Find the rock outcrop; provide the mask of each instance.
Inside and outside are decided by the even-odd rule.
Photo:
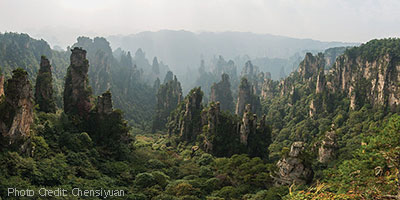
[[[4,76],[0,74],[0,99],[3,95],[4,97]]]
[[[337,136],[334,130],[331,130],[326,133],[324,138],[321,142],[321,145],[318,150],[318,161],[322,163],[327,163],[331,161],[334,158],[336,149],[337,147],[336,138]]]
[[[231,156],[234,154],[239,154],[244,153],[248,154],[252,157],[268,158],[268,153],[267,148],[271,142],[271,129],[266,125],[265,116],[262,117],[261,120],[257,121],[257,116],[250,112],[250,105],[247,105],[243,118],[239,120],[227,113],[221,112],[219,103],[212,103],[208,107],[202,111],[202,124],[207,126],[204,136],[203,149],[207,152],[216,156]]]
[[[267,74],[262,84],[261,91],[261,98],[265,99],[272,98],[273,98],[276,92],[275,89],[276,85],[274,81],[270,78],[271,76],[269,73],[269,77]]]
[[[5,100],[0,107],[0,131],[3,138],[5,138],[4,142],[8,145],[15,143],[26,138],[30,135],[30,127],[33,121],[33,94],[31,85],[29,81],[27,72],[19,68],[15,70],[14,69],[12,78],[8,80],[7,87],[5,90]]]
[[[111,92],[110,91],[106,91],[106,92],[99,96],[98,96],[97,100],[97,104],[96,109],[97,113],[101,115],[109,115],[113,112],[113,108]]]
[[[157,96],[156,114],[155,115],[153,120],[153,124],[152,131],[154,132],[158,130],[162,130],[166,128],[165,126],[167,122],[168,117],[169,117],[171,112],[176,108],[181,101],[182,99],[182,91],[180,82],[177,80],[176,75],[173,80],[161,85],[156,96]]]
[[[254,66],[251,62],[250,60],[246,62],[244,67],[241,73],[241,77],[243,77],[247,79],[251,82],[255,79],[258,74],[259,70],[258,71],[258,67]]]
[[[202,123],[201,113],[203,109],[202,103],[203,93],[199,87],[192,89],[186,97],[181,105],[176,111],[175,115],[171,119],[170,123],[168,125],[168,131],[170,135],[174,134],[178,135],[182,141],[193,142],[196,138],[201,132],[203,127],[201,121]]]
[[[274,177],[276,184],[280,185],[305,184],[312,180],[313,173],[311,168],[305,164],[305,162],[302,157],[304,150],[304,142],[294,142],[291,146],[290,153],[277,162],[278,171],[277,173],[278,177]]]
[[[321,69],[318,73],[317,80],[316,88],[315,92],[316,94],[323,93],[325,90],[326,83],[325,78],[324,70]]]
[[[380,42],[385,45],[378,46],[374,46],[376,41],[372,41],[360,46],[347,51],[337,59],[330,72],[328,83],[332,92],[341,92],[347,95],[351,102],[350,108],[354,109],[362,107],[366,103],[374,106],[381,105],[396,110],[400,105],[400,85],[398,84],[400,81],[400,62],[398,62],[398,55],[393,51],[387,51],[387,49],[395,48],[399,45],[397,41],[388,41],[396,39],[388,39]],[[376,52],[372,56],[370,51]],[[395,45],[392,47],[389,45]]]
[[[35,102],[39,107],[39,111],[50,113],[55,113],[56,109],[55,101],[53,95],[52,75],[51,66],[49,61],[46,57],[42,56],[41,59],[39,72],[36,79],[35,92]]]
[[[86,117],[91,109],[92,107],[91,101],[90,99],[91,91],[88,85],[88,74],[89,63],[86,57],[86,51],[81,48],[75,47],[77,48],[72,49],[72,53],[70,57],[71,64],[69,66],[65,82],[64,95],[64,109],[65,113],[70,114],[76,114],[82,117]]]
[[[185,111],[183,117],[183,119],[180,124],[181,124],[180,131],[180,136],[183,140],[188,141],[192,141],[196,138],[197,134],[201,133],[201,128],[202,128],[201,124],[197,123],[201,121],[202,101],[203,93],[200,88],[194,88],[189,94],[186,98],[184,104],[185,102]]]
[[[325,62],[324,55],[321,53],[317,54],[319,55],[314,56],[310,53],[307,53],[305,56],[304,60],[300,63],[299,68],[299,73],[303,80],[303,81],[312,80],[310,81],[315,81],[319,71],[324,70]]]
[[[242,116],[244,112],[245,108],[246,105],[249,104],[251,105],[251,112],[256,113],[257,113],[260,103],[259,97],[253,94],[253,90],[252,86],[248,81],[246,78],[242,78],[241,82],[239,86],[238,98],[237,100],[236,109],[235,113],[240,116]]]
[[[249,104],[247,104],[243,115],[242,122],[240,128],[240,142],[246,146],[248,145],[248,138],[250,134],[255,132],[257,127],[257,117],[251,113],[251,105]]]
[[[225,74],[222,74],[221,79],[222,79],[219,83],[214,83],[211,88],[210,102],[220,102],[220,104],[221,110],[226,111],[233,111],[234,107],[232,94],[230,86],[231,86],[229,79],[229,75]]]

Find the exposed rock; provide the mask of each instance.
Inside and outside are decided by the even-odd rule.
[[[317,94],[322,93],[324,92],[326,83],[325,80],[324,70],[320,70],[318,74],[316,87],[316,91],[315,91]]]
[[[211,102],[220,102],[221,108],[221,110],[226,111],[233,111],[234,106],[232,94],[230,86],[229,75],[223,73],[221,77],[223,79],[218,83],[214,83],[211,88],[211,92],[210,99]]]
[[[278,174],[277,172],[278,177],[274,177],[276,181],[276,183],[280,185],[305,184],[312,180],[313,173],[311,168],[306,165],[304,160],[301,158],[304,150],[304,142],[294,142],[291,147],[289,154],[278,161],[277,166],[279,169]]]
[[[261,120],[257,121],[257,116],[250,111],[251,106],[247,105],[243,117],[240,121],[225,112],[220,112],[219,102],[216,103],[211,103],[209,107],[203,110],[202,115],[202,124],[207,126],[203,143],[204,150],[208,153],[210,153],[216,156],[231,156],[234,154],[238,154],[245,153],[252,157],[268,158],[268,152],[267,148],[271,142],[271,129],[266,125],[265,116],[262,117]]]
[[[232,60],[229,60],[227,63],[225,60],[222,56],[219,56],[217,60],[212,62],[212,67],[211,65],[212,70],[212,73],[216,75],[217,76],[219,76],[225,73],[226,74],[227,74],[231,77],[237,77],[237,70],[235,64]],[[199,72],[205,72],[204,61],[203,59],[200,65]]]
[[[176,75],[173,80],[161,85],[158,91],[157,95],[157,99],[156,112],[153,122],[153,126],[152,128],[153,132],[164,129],[171,112],[176,108],[181,101],[182,99],[182,91],[180,82],[177,80]]]
[[[332,67],[332,66],[335,62],[337,58],[338,57],[343,54],[348,47],[335,47],[327,49],[324,51],[325,65],[328,68]]]
[[[201,133],[201,129],[202,127],[203,126],[199,125],[202,108],[202,103],[201,105],[203,94],[203,93],[200,88],[194,88],[189,94],[186,98],[185,101],[185,111],[183,117],[183,118],[180,129],[180,136],[183,140],[188,141],[192,141],[196,138],[197,134]]]
[[[4,97],[4,76],[2,75],[0,75],[0,99],[3,95]]]
[[[241,77],[243,77],[247,79],[251,82],[255,79],[258,74],[259,70],[258,71],[258,67],[254,66],[251,62],[250,60],[246,62],[241,74]]]
[[[300,63],[299,67],[299,71],[300,75],[303,79],[303,81],[312,80],[310,81],[315,81],[316,76],[317,76],[319,71],[323,71],[324,70],[325,62],[324,55],[321,53],[317,54],[319,55],[314,56],[310,53],[307,53],[305,56],[304,60]]]
[[[317,110],[316,109],[315,103],[314,102],[316,101],[312,100],[311,101],[309,108],[309,116],[312,117],[315,115]]]
[[[394,110],[400,106],[400,85],[398,84],[400,81],[400,64],[397,60],[397,56],[392,53],[386,53],[376,56],[376,58],[366,57],[357,54],[358,51],[366,51],[362,48],[369,45],[367,44],[352,49],[351,53],[346,53],[338,58],[331,70],[331,75],[329,81],[333,92],[341,92],[347,95],[351,102],[350,108],[355,109],[363,106],[363,104],[368,103],[374,106],[379,105],[387,106]],[[369,49],[373,47],[365,47]]]
[[[68,70],[65,83],[64,96],[64,109],[65,113],[70,114],[76,114],[82,117],[86,117],[92,107],[90,99],[91,92],[88,86],[88,72],[89,64],[86,58],[86,51],[80,48],[76,48],[72,49],[72,53],[70,57],[71,63]]]
[[[325,138],[322,140],[321,145],[318,150],[318,161],[322,163],[327,163],[333,159],[335,155],[335,151],[337,146],[336,142],[336,138],[337,136],[334,130],[330,130],[332,131],[328,131],[325,135]]]
[[[264,79],[261,91],[261,97],[264,99],[273,98],[275,94],[275,88],[274,81],[267,77],[267,78]]]
[[[53,113],[56,111],[56,107],[53,95],[52,74],[51,70],[51,66],[49,61],[46,57],[42,56],[41,59],[40,67],[39,72],[36,79],[35,92],[35,99],[36,105],[37,103],[39,107],[39,111],[41,111],[49,113]]]
[[[212,136],[216,134],[217,133],[217,129],[220,125],[220,106],[219,102],[215,102],[217,103],[211,103],[208,112],[203,111],[202,116],[202,124],[208,124],[208,133],[207,131],[206,136],[204,139],[204,150],[209,153],[213,153],[214,152],[213,145],[215,142]]]
[[[30,134],[30,127],[33,120],[33,94],[31,85],[29,81],[27,72],[19,68],[15,70],[14,69],[12,78],[8,80],[7,87],[5,91],[5,100],[2,104],[0,112],[0,132],[7,142],[8,145],[12,144],[18,141],[28,137]]]
[[[254,114],[254,116],[252,116],[251,109],[251,105],[249,104],[247,104],[245,108],[244,115],[243,113],[242,123],[240,127],[240,142],[246,146],[248,145],[248,138],[250,134],[255,132],[257,127],[257,118]]]
[[[109,91],[106,92],[102,94],[103,95],[98,96],[97,100],[97,104],[96,109],[97,109],[97,113],[101,115],[108,115],[112,113],[113,112],[113,108],[111,92]]]
[[[193,142],[196,138],[201,132],[203,127],[201,114],[202,110],[202,101],[203,93],[199,87],[192,89],[189,93],[185,98],[183,102],[180,106],[171,117],[170,121],[168,125],[168,131],[170,135],[174,134],[178,135],[182,141]]]
[[[242,116],[246,105],[249,104],[251,105],[251,112],[253,113],[257,113],[257,109],[259,108],[260,104],[260,102],[259,97],[253,94],[252,86],[248,81],[246,78],[242,78],[241,82],[239,86],[238,98],[236,106],[236,114]]]

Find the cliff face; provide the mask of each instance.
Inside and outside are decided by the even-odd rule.
[[[198,122],[202,122],[201,121],[202,101],[203,93],[200,88],[194,88],[185,99],[185,113],[184,111],[183,120],[179,123],[181,124],[180,131],[180,136],[183,140],[188,141],[192,141],[196,139],[196,137],[201,131],[202,125]]]
[[[86,51],[80,48],[74,48],[70,57],[71,64],[69,66],[65,83],[64,96],[64,109],[65,113],[70,114],[77,114],[82,117],[86,117],[92,107],[90,99],[91,92],[88,86],[88,72],[89,64],[86,58]]]
[[[221,75],[222,80],[221,81],[212,85],[211,90],[210,101],[213,102],[220,102],[220,104],[221,110],[226,111],[233,111],[234,106],[233,103],[233,99],[231,90],[230,86],[231,86],[229,79],[229,75],[225,74]]]
[[[331,161],[334,158],[336,151],[337,146],[336,139],[337,136],[334,130],[331,130],[326,133],[324,138],[321,142],[321,145],[318,150],[318,161],[322,163],[327,163]]]
[[[374,106],[379,105],[387,106],[395,110],[400,104],[400,85],[398,84],[400,81],[400,64],[398,61],[398,54],[386,53],[373,59],[360,56],[358,51],[362,51],[361,47],[352,50],[343,55],[338,58],[331,70],[331,75],[328,84],[332,92],[343,92],[350,98],[350,107],[354,109],[368,103]]]
[[[175,76],[173,80],[161,85],[158,91],[156,96],[157,98],[156,113],[153,120],[153,132],[155,131],[164,129],[171,112],[176,108],[181,101],[182,99],[182,91],[180,83]]]
[[[201,132],[203,127],[201,113],[203,108],[202,103],[203,93],[199,87],[191,90],[184,100],[182,104],[176,109],[172,115],[168,124],[168,131],[170,135],[174,134],[179,136],[182,141],[193,142],[196,138]]]
[[[251,105],[249,104],[247,104],[243,115],[242,122],[240,128],[240,142],[245,145],[247,146],[248,144],[248,138],[250,134],[255,132],[257,127],[257,117],[251,113]]]
[[[27,72],[21,69],[17,69],[13,71],[13,77],[8,80],[7,87],[5,91],[5,100],[2,104],[0,109],[0,131],[2,135],[8,141],[8,145],[14,143],[21,139],[27,138],[30,134],[30,127],[33,120],[33,94],[31,85],[29,81]]]
[[[36,79],[35,92],[35,102],[39,105],[39,109],[40,111],[53,113],[56,111],[56,107],[53,95],[52,74],[50,62],[49,61],[46,57],[42,56],[41,59],[40,67],[39,72]]]
[[[4,97],[4,76],[2,75],[0,75],[0,99],[3,95]]]
[[[96,109],[98,114],[103,115],[109,115],[113,112],[112,97],[110,92],[108,91],[102,94],[103,95],[98,96],[97,100],[97,104]]]
[[[277,173],[278,177],[275,177],[276,184],[282,185],[301,184],[305,184],[311,182],[313,173],[311,168],[305,164],[304,160],[302,159],[302,155],[304,151],[304,142],[294,142],[291,147],[289,154],[285,157],[278,161],[277,166],[279,170]]]
[[[236,107],[236,111],[235,113],[240,116],[242,116],[244,112],[245,108],[246,105],[249,104],[251,105],[251,112],[256,113],[257,113],[258,109],[260,106],[260,101],[258,96],[254,95],[252,86],[245,77],[241,81],[239,88],[238,97]]]
[[[324,55],[321,53],[317,54],[319,55],[314,56],[310,53],[307,53],[303,61],[300,63],[299,68],[299,73],[300,75],[303,79],[303,81],[312,80],[310,81],[315,81],[316,77],[317,76],[319,71],[323,71],[324,70],[325,62]]]

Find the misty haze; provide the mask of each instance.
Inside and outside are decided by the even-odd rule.
[[[0,0],[0,121],[0,199],[120,199],[149,200],[281,200],[316,199],[329,200],[340,199],[400,199],[400,25],[400,2],[395,0],[306,0],[206,0],[202,1],[188,0],[58,0]]]

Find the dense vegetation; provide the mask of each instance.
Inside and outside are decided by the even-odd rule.
[[[23,67],[14,71],[14,76],[28,73],[32,84],[39,69],[39,62],[42,55],[46,55],[52,62],[53,79],[47,76],[38,79],[54,86],[58,107],[56,112],[35,108],[29,137],[26,141],[29,151],[8,148],[5,142],[1,140],[0,167],[0,198],[9,199],[6,188],[27,188],[37,190],[43,187],[73,189],[71,188],[125,190],[125,197],[112,197],[112,199],[149,199],[160,200],[183,199],[187,200],[204,199],[214,200],[227,199],[261,200],[300,199],[399,199],[400,181],[400,120],[399,109],[393,110],[387,105],[373,105],[365,96],[369,95],[365,86],[369,80],[357,82],[354,86],[355,107],[351,108],[352,99],[344,92],[331,92],[328,87],[318,92],[321,68],[306,78],[298,70],[280,82],[269,80],[261,84],[250,77],[245,89],[256,91],[250,96],[256,98],[262,94],[256,92],[258,84],[268,89],[256,111],[245,110],[243,115],[231,114],[232,94],[227,92],[229,108],[219,112],[219,102],[204,103],[204,97],[211,93],[211,82],[217,82],[224,72],[228,73],[233,83],[222,90],[234,89],[233,94],[239,95],[239,78],[232,64],[220,58],[214,72],[201,72],[203,87],[195,87],[183,99],[180,83],[155,57],[151,66],[145,59],[142,50],[136,52],[135,59],[121,50],[112,52],[107,41],[101,38],[94,39],[80,38],[75,46],[82,46],[88,49],[90,87],[86,88],[87,99],[93,103],[85,116],[79,116],[62,108],[61,102],[63,79],[67,72],[69,52],[58,52],[51,50],[45,42],[31,39],[26,35],[8,33],[0,36],[0,65],[7,78],[11,77],[11,69]],[[313,171],[312,181],[307,185],[278,185],[275,179],[279,170],[276,163],[289,156],[292,144],[297,141],[304,141],[305,147],[301,158]],[[370,62],[389,55],[393,58],[393,65],[398,64],[400,39],[385,39],[372,41],[359,47],[338,50],[351,59],[363,58]],[[320,162],[318,149],[331,132],[335,134],[334,156],[327,162]],[[120,110],[103,111],[101,102],[103,98],[113,99],[117,108],[123,109],[126,115]],[[147,72],[134,67],[133,60],[138,64],[147,62]],[[5,109],[5,97],[0,97],[0,110]],[[242,133],[246,131],[250,133],[243,144]],[[158,76],[167,74],[162,85]],[[69,196],[64,199],[79,199],[79,197]],[[68,85],[71,78],[69,73],[66,78]],[[206,94],[202,90],[204,85],[208,87]],[[94,95],[103,94],[94,101]],[[307,67],[303,60],[300,67]],[[150,86],[155,80],[157,87]],[[332,69],[340,67],[333,63]],[[323,58],[324,54],[318,54],[318,58]],[[333,77],[327,76],[329,82]],[[97,67],[91,70],[92,64]]]

